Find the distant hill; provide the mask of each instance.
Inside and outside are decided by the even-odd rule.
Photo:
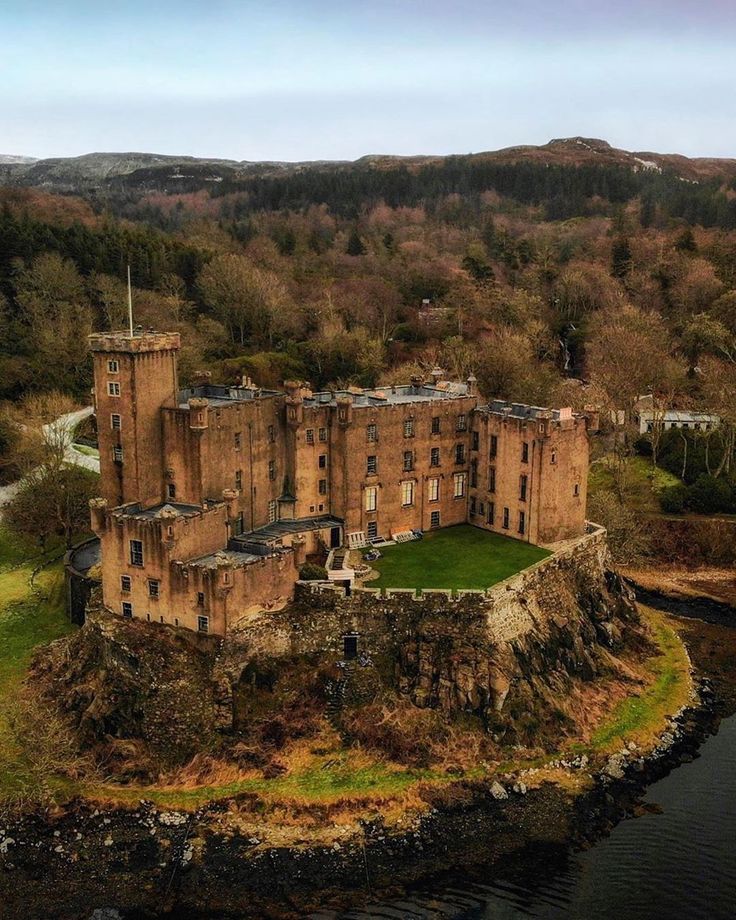
[[[736,177],[736,159],[696,158],[645,151],[632,152],[614,148],[604,140],[581,137],[554,139],[542,146],[527,145],[465,155],[447,156],[419,155],[405,157],[379,154],[367,155],[355,161],[259,162],[131,152],[125,153],[92,153],[77,157],[40,159],[0,154],[0,184],[44,188],[54,191],[79,193],[102,192],[106,189],[143,193],[153,190],[170,193],[206,188],[218,183],[235,183],[258,177],[277,177],[312,171],[391,170],[397,168],[413,171],[429,166],[439,166],[458,160],[472,164],[520,164],[581,167],[590,166],[612,166],[638,172],[669,173],[689,182],[701,182],[719,178],[730,181]]]

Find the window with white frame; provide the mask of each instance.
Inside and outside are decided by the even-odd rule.
[[[118,360],[114,359],[110,359],[108,362],[108,373],[119,373],[119,364]]]
[[[108,381],[107,390],[109,396],[118,397],[120,396],[120,383],[116,381]]]
[[[365,512],[375,512],[377,508],[377,495],[378,489],[374,486],[370,486],[365,489]]]
[[[457,418],[456,431],[465,431],[467,428],[467,416],[464,414],[460,414]]]
[[[467,477],[467,473],[456,473],[453,478],[454,480],[454,498],[460,498],[464,497],[466,493]]]
[[[406,507],[412,505],[414,500],[414,480],[407,480],[401,482],[401,488],[402,506]]]
[[[111,413],[111,430],[121,430],[122,425],[121,424],[121,415],[116,413]]]
[[[327,435],[326,428],[322,427],[318,429],[318,440],[321,442],[325,442],[327,439]]]
[[[306,429],[306,443],[313,444],[314,442],[314,430],[312,429]]]
[[[160,595],[160,582],[155,579],[149,579],[148,584],[148,591],[149,597],[154,598],[158,598]]]
[[[439,500],[440,494],[440,482],[439,478],[430,478],[428,481],[428,501],[435,502]]]

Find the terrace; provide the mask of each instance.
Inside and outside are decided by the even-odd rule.
[[[426,533],[421,540],[381,547],[381,558],[370,563],[371,568],[379,574],[378,578],[367,581],[366,585],[372,588],[483,590],[513,575],[551,555],[549,550],[468,525],[459,525]]]

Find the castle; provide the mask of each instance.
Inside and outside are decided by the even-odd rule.
[[[92,526],[101,541],[103,602],[109,609],[120,614],[221,635],[251,614],[289,599],[306,558],[331,548],[464,523],[533,543],[548,544],[584,533],[589,430],[597,425],[595,413],[577,414],[497,401],[481,403],[473,376],[463,383],[446,382],[437,368],[428,382],[414,377],[408,385],[314,393],[308,386],[287,381],[283,392],[261,389],[247,380],[235,387],[207,385],[179,391],[177,369],[178,333],[98,334],[91,336],[100,458],[102,498],[92,501]]]

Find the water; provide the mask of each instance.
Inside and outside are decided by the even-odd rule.
[[[544,920],[734,920],[736,916],[736,715],[722,721],[718,734],[708,739],[693,762],[682,766],[648,789],[644,799],[654,810],[616,825],[611,835],[584,853],[569,855],[560,864],[550,865],[518,878],[490,878],[458,876],[432,889],[416,891],[402,899],[336,913],[326,911],[314,917],[353,920],[380,918],[431,920],[516,920],[523,917]]]

